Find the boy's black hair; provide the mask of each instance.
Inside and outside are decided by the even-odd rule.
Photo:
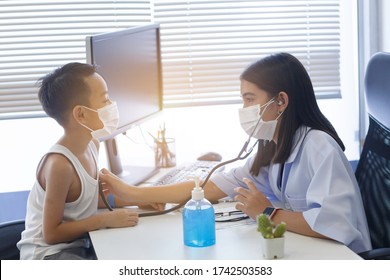
[[[334,138],[343,151],[345,148],[343,143],[332,125],[319,109],[314,92],[311,80],[305,68],[299,60],[291,54],[285,53],[280,53],[268,56],[253,63],[243,72],[240,78],[254,84],[259,88],[267,92],[271,98],[276,96],[282,91],[287,93],[289,98],[289,103],[281,117],[277,145],[272,141],[265,145],[260,141],[257,155],[251,170],[251,174],[258,175],[261,167],[269,165],[271,161],[275,163],[284,163],[290,155],[293,149],[294,137],[298,129],[302,126],[307,126],[327,133]]]
[[[38,92],[38,96],[41,104],[46,114],[56,120],[59,124],[63,126],[66,124],[69,113],[76,105],[81,105],[88,106],[88,101],[90,90],[88,85],[84,79],[96,73],[96,67],[93,65],[75,62],[66,64],[62,67],[58,68],[45,76],[38,81],[40,88]]]

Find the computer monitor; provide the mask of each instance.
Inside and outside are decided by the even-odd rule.
[[[87,63],[97,65],[97,72],[102,75],[107,84],[110,98],[117,102],[119,113],[119,127],[110,137],[104,139],[107,155],[108,165],[112,172],[131,184],[138,184],[154,174],[158,171],[154,163],[149,166],[122,166],[115,136],[128,130],[150,119],[162,111],[162,73],[160,47],[160,33],[159,24],[148,24],[148,25],[133,27],[121,30],[86,37]]]

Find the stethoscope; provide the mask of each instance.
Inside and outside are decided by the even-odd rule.
[[[262,119],[262,113],[259,119],[256,124],[252,132],[249,136],[247,140],[244,144],[238,155],[234,158],[220,163],[213,167],[204,180],[200,187],[203,189],[214,172],[223,166],[237,161],[246,159],[252,152],[254,148],[259,142],[261,140],[258,140],[248,149],[251,139],[257,128],[259,124]],[[179,209],[183,207],[187,202],[190,198],[181,203],[166,210],[149,212],[140,213],[138,217],[144,217],[161,215],[166,214]],[[99,193],[104,204],[109,211],[113,211],[112,207],[108,203],[106,199],[104,194],[102,185],[99,179]]]

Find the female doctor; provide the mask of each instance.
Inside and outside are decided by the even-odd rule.
[[[257,153],[242,166],[225,173],[221,172],[214,174],[204,187],[206,197],[210,200],[216,200],[228,196],[232,197],[239,202],[236,207],[254,219],[262,212],[269,214],[275,223],[285,221],[289,231],[309,236],[332,239],[343,243],[357,253],[371,248],[367,224],[359,189],[354,174],[344,153],[344,145],[331,124],[321,112],[317,104],[310,78],[303,65],[292,55],[285,53],[278,53],[264,58],[251,64],[241,75],[241,94],[243,101],[243,108],[239,110],[239,116],[242,127],[246,133],[259,140]],[[193,182],[186,182],[163,186],[142,188],[128,185],[106,170],[102,170],[100,178],[115,196],[123,200],[140,202],[179,203],[188,199],[194,186]]]

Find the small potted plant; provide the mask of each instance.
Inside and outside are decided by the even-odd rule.
[[[267,215],[263,214],[257,215],[257,225],[258,225],[257,229],[261,234],[263,257],[266,259],[273,259],[282,258],[284,255],[284,234],[286,230],[286,223],[282,221],[279,225],[274,225]]]

